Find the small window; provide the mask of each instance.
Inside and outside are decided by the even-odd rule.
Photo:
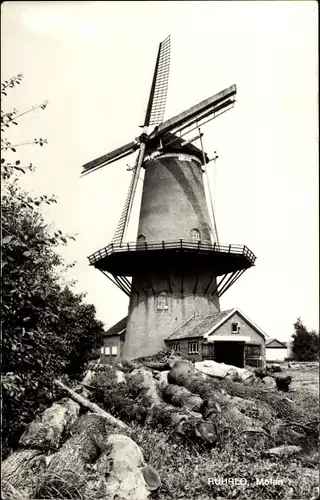
[[[197,243],[199,240],[200,242],[200,232],[199,230],[194,228],[194,229],[191,230],[191,241]]]
[[[101,349],[101,354],[104,355],[109,355],[110,353],[110,347],[106,346],[102,346]]]
[[[180,352],[180,343],[174,343],[174,345],[173,343],[171,347],[172,349],[173,350],[177,352]]]
[[[146,238],[144,234],[139,234],[137,239],[139,243],[142,242],[146,241]]]
[[[198,352],[198,342],[189,342],[188,345],[188,353],[191,354],[197,354]]]
[[[232,333],[234,334],[238,334],[240,330],[240,328],[239,323],[232,323]]]
[[[247,352],[247,357],[250,358],[259,358],[260,356],[260,352],[261,350],[260,345],[248,345],[246,346]]]
[[[157,299],[157,309],[160,310],[167,310],[168,308],[168,297],[166,292],[162,292],[158,294]]]
[[[111,354],[113,355],[117,355],[117,346],[112,346],[112,349]]]

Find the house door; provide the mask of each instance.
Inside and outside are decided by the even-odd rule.
[[[215,356],[214,358],[216,362],[218,362],[232,365],[243,368],[244,364],[244,342],[226,341],[215,341],[214,344],[215,352]]]
[[[208,359],[209,360],[214,360],[214,345],[213,343],[209,343],[207,344],[202,344],[202,359],[204,360]]]

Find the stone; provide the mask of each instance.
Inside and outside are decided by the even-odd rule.
[[[274,378],[270,376],[267,376],[263,378],[262,381],[266,386],[269,389],[275,389],[277,386],[276,382]]]
[[[278,364],[272,364],[270,367],[270,371],[274,373],[278,373],[282,372],[282,369],[280,365]]]

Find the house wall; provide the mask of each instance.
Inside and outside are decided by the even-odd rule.
[[[265,346],[265,339],[239,315],[236,313],[210,336],[208,340],[201,338],[191,338],[175,340],[166,340],[166,345],[169,350],[174,349],[177,344],[179,345],[178,351],[182,353],[191,360],[200,361],[203,359],[214,359],[215,343],[209,341],[216,336],[234,337],[235,341],[239,335],[250,337],[250,341],[245,343],[245,346],[256,345],[260,345],[260,350],[261,360],[259,364],[261,366],[265,366],[266,361],[265,356],[266,351]],[[198,341],[199,348],[198,349],[198,353],[193,354],[189,353],[189,342]],[[239,323],[240,329],[239,334],[232,334],[232,323],[235,323]],[[257,359],[256,357],[249,359],[245,358],[247,363],[253,363],[253,366],[258,366]],[[232,341],[229,342],[228,348],[232,349]],[[247,350],[245,347],[245,354]]]
[[[185,358],[187,358],[191,361],[202,361],[203,357],[203,339],[201,338],[190,338],[186,339],[182,339],[178,340],[166,341],[166,346],[168,350],[174,349],[174,346],[178,344],[179,346],[178,352],[182,353],[183,354]],[[198,353],[189,353],[189,343],[195,343],[193,342],[198,342]]]
[[[123,353],[124,342],[125,334],[117,335],[106,337],[104,338],[104,342],[103,347],[101,350],[101,354],[100,359],[102,363],[107,364],[113,364],[119,362],[120,358],[122,357]],[[112,355],[112,347],[117,347],[117,355]],[[111,350],[109,355],[105,354],[107,346]]]
[[[266,347],[266,361],[284,361],[287,357],[288,359],[288,349],[286,348],[270,348]]]
[[[230,335],[236,339],[238,335],[245,336],[250,336],[250,341],[245,343],[248,345],[260,345],[260,350],[262,363],[263,367],[265,365],[266,357],[265,339],[253,328],[237,313],[236,313],[230,318],[209,336],[208,339],[214,339],[215,336],[222,335],[229,337]],[[232,334],[232,323],[238,323],[240,327],[239,334]],[[232,348],[232,342],[230,342],[230,348]]]

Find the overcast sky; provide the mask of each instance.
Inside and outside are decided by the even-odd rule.
[[[316,1],[180,2],[123,2],[33,2],[2,2],[2,80],[23,72],[24,83],[11,92],[3,105],[8,111],[11,106],[22,110],[49,99],[48,109],[27,115],[7,136],[13,142],[40,137],[48,138],[48,144],[42,148],[25,146],[18,157],[37,166],[37,171],[24,179],[24,186],[38,193],[57,194],[60,204],[49,209],[47,218],[63,231],[78,234],[76,241],[63,250],[66,259],[78,262],[69,275],[78,281],[76,291],[87,292],[87,301],[95,304],[100,319],[109,327],[127,313],[128,299],[97,270],[88,265],[87,256],[110,242],[119,218],[130,178],[126,164],[132,165],[135,157],[129,157],[80,179],[81,165],[135,138],[141,131],[159,42],[171,33],[171,66],[165,119],[236,83],[237,101],[235,107],[203,128],[205,148],[210,158],[216,149],[219,156],[214,173],[213,162],[209,164],[210,178],[213,185],[220,242],[247,245],[257,256],[256,266],[245,273],[220,300],[222,309],[238,307],[270,336],[285,340],[292,334],[294,322],[299,315],[308,327],[318,329],[319,304],[318,227],[318,9]],[[133,223],[129,235],[133,241],[135,228]],[[135,205],[133,222],[137,219],[138,209]]]

